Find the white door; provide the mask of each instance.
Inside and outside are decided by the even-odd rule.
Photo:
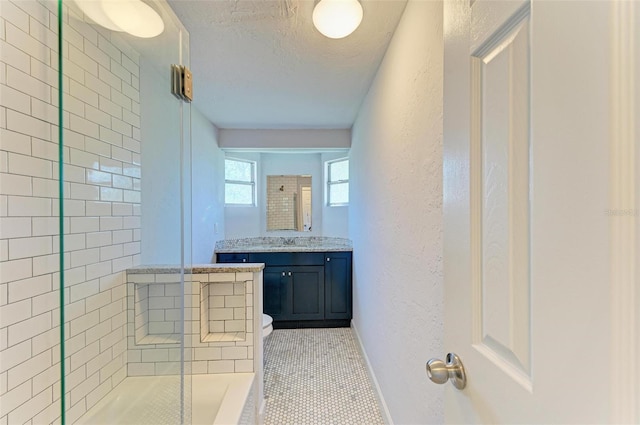
[[[444,0],[445,69],[444,104],[444,181],[445,349],[460,356],[467,373],[466,387],[459,391],[447,382],[445,409],[446,423],[640,423],[640,325],[639,196],[640,77],[640,3],[628,1],[527,1]]]

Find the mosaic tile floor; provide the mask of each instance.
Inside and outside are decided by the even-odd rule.
[[[384,423],[375,394],[366,369],[365,363],[359,352],[356,339],[349,327],[336,329],[306,329],[276,330],[266,339],[264,348],[265,364],[265,394],[266,402],[265,425],[383,425]]]

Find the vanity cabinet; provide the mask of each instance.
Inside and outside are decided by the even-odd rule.
[[[265,264],[263,275],[263,311],[274,319],[274,328],[331,327],[349,326],[352,315],[352,252],[250,252],[248,253],[216,253],[217,263],[248,262]]]

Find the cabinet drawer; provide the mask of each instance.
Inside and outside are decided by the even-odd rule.
[[[249,262],[254,263],[264,263],[268,266],[296,266],[319,265],[324,265],[324,253],[292,252],[280,252],[276,253],[249,253]]]
[[[217,263],[244,263],[249,262],[249,255],[246,253],[217,253]]]

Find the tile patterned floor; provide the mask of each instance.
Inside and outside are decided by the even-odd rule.
[[[265,364],[265,394],[266,402],[265,425],[383,425],[384,423],[376,397],[366,369],[365,363],[359,352],[356,339],[349,327],[336,329],[308,329],[276,330],[266,339],[264,348]]]

